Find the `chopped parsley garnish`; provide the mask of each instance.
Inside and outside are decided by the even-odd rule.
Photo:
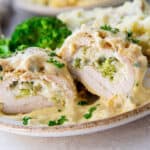
[[[88,104],[88,102],[86,101],[79,101],[78,104],[79,105],[83,106]]]
[[[133,32],[131,31],[126,31],[126,38],[127,40],[137,44],[140,42],[139,40],[133,37]]]
[[[114,34],[118,33],[119,31],[119,29],[117,28],[113,28],[109,25],[105,25],[107,24],[104,25],[99,28],[106,31],[109,31],[113,33]]]
[[[23,116],[22,122],[23,120],[23,125],[28,125],[29,120],[33,118],[26,116],[24,118]]]
[[[84,114],[84,118],[86,119],[90,119],[92,117],[93,113],[96,109],[96,107],[91,107],[88,111],[88,113]]]
[[[49,121],[48,126],[55,126],[64,124],[67,120],[68,121],[69,120],[65,117],[67,116],[62,116],[57,120],[53,120]]]
[[[65,64],[60,62],[54,58],[53,59],[52,57],[48,59],[47,62],[50,63],[54,64],[57,68],[62,68],[66,65]]]
[[[49,121],[48,126],[56,126],[57,124],[57,123],[54,119],[53,121]]]
[[[67,116],[61,116],[60,119],[57,120],[57,125],[61,125],[65,123],[65,122],[69,120],[65,117]]]
[[[57,56],[55,52],[50,52],[49,56],[54,57],[52,56]]]
[[[131,41],[134,43],[138,44],[140,41],[137,39],[133,39],[132,37]]]
[[[133,34],[134,33],[130,31],[126,31],[127,38],[131,38]]]

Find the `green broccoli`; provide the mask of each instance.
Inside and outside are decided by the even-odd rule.
[[[18,25],[12,34],[11,39],[9,45],[11,51],[22,50],[25,48],[33,46],[44,48],[48,48],[53,50],[61,46],[67,36],[71,34],[71,32],[63,22],[55,17],[34,17],[24,21],[24,22]]]
[[[7,39],[3,37],[1,37],[0,40],[0,58],[5,58],[10,56],[11,54],[11,52],[9,48],[9,39]]]

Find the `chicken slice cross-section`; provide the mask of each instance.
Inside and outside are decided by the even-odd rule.
[[[0,100],[2,104],[2,111],[9,114],[28,113],[34,110],[47,107],[58,105],[66,107],[74,101],[76,97],[76,90],[71,76],[67,69],[66,63],[62,60],[56,56],[52,57],[48,56],[48,54],[41,49],[37,48],[30,48],[21,53],[19,53],[12,57],[5,59],[1,59],[0,62],[1,72],[0,72],[2,79],[0,83]]]
[[[141,47],[127,40],[121,33],[115,34],[101,30],[94,29],[90,29],[83,27],[77,31],[67,39],[59,52],[58,52],[61,57],[68,62],[69,68],[73,75],[78,80],[92,93],[99,96],[102,96],[108,99],[112,98],[115,95],[123,95],[125,98],[134,96],[135,87],[141,87],[144,76],[147,69],[147,59],[143,55],[141,51]]]

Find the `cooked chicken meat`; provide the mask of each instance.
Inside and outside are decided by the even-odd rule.
[[[59,52],[58,52],[61,57],[68,62],[70,70],[76,79],[80,81],[90,92],[99,96],[109,99],[117,95],[122,95],[125,99],[129,97],[134,97],[135,88],[141,87],[144,76],[147,69],[147,61],[146,57],[142,55],[141,48],[136,44],[134,44],[124,38],[119,38],[123,36],[118,36],[115,34],[101,30],[92,29],[88,29],[88,28],[84,26],[79,30],[77,31],[71,36],[67,39]],[[122,32],[117,34],[123,34]]]
[[[0,85],[0,100],[3,106],[2,111],[9,114],[23,113],[27,113],[39,108],[50,107],[56,105],[66,106],[72,103],[76,97],[76,89],[74,85],[73,81],[67,69],[65,62],[55,56],[51,57],[43,50],[38,48],[29,48],[22,53],[18,53],[18,54],[10,58],[4,59],[0,59],[1,77],[2,77]]]

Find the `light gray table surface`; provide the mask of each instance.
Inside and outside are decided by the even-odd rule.
[[[23,136],[19,136],[11,134],[0,132],[0,150],[150,150],[150,116],[149,116],[142,119],[129,124],[106,131],[101,132],[88,135],[76,136],[72,137],[58,138],[36,138]]]
[[[147,116],[147,117],[129,124],[119,127],[106,131],[87,135],[70,137],[60,138],[39,138],[20,136],[2,132],[0,132],[0,150],[150,150],[150,116]],[[26,13],[25,13],[19,10],[18,9],[17,13],[13,13],[9,21],[9,26],[5,29],[4,33],[8,35],[9,35],[14,28],[16,24],[17,24],[22,20],[33,15]]]

